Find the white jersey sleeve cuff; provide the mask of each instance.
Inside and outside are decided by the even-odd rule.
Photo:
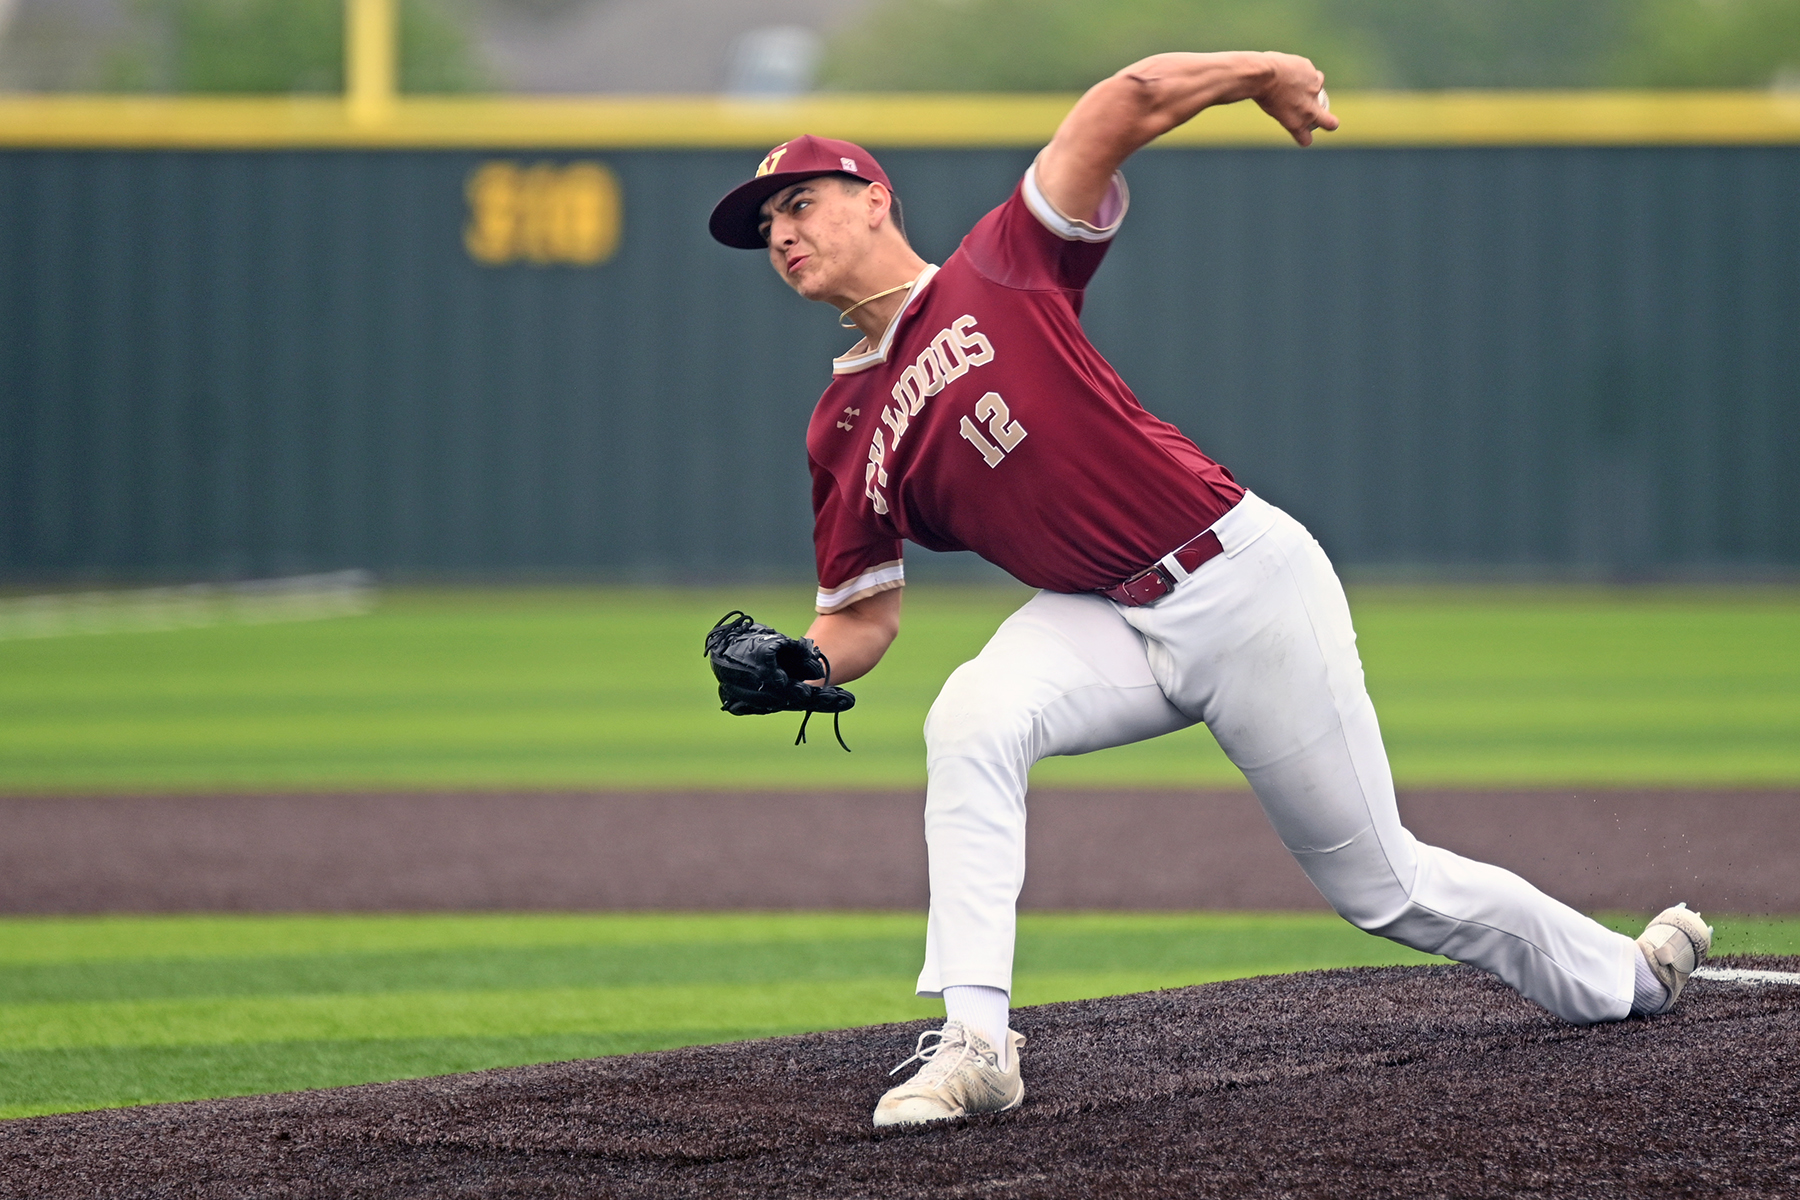
[[[1129,207],[1129,191],[1122,173],[1115,171],[1108,191],[1096,215],[1099,225],[1068,217],[1057,209],[1041,192],[1036,179],[1036,160],[1023,177],[1023,194],[1027,207],[1043,225],[1064,240],[1097,243],[1106,242],[1116,234]]]
[[[904,568],[901,560],[876,565],[849,581],[829,590],[821,586],[817,594],[816,611],[823,614],[835,612],[860,599],[878,592],[898,588],[904,585]]]

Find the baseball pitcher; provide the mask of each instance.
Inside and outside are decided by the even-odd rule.
[[[1211,106],[1253,100],[1302,146],[1339,125],[1313,63],[1284,53],[1161,53],[1126,68],[1084,94],[1006,200],[984,216],[942,266],[925,263],[908,244],[892,182],[863,147],[810,135],[780,145],[712,211],[710,233],[725,245],[766,252],[777,276],[803,297],[831,305],[863,338],[837,360],[807,433],[814,510],[818,616],[801,641],[734,613],[707,637],[728,712],[842,712],[853,700],[842,688],[877,665],[900,628],[904,541],[939,550],[972,550],[1038,590],[944,686],[927,719],[930,909],[919,995],[943,997],[947,1024],[919,1039],[917,1073],[880,1099],[875,1124],[902,1124],[1012,1108],[1022,1102],[1021,1037],[1008,1028],[1016,899],[1025,873],[1026,778],[1035,761],[1139,741],[1203,722],[1249,782],[1280,838],[1336,912],[1363,930],[1486,969],[1566,1021],[1585,1024],[1668,1010],[1710,947],[1711,930],[1683,906],[1663,912],[1635,942],[1547,896],[1516,875],[1419,842],[1403,827],[1344,592],[1321,547],[1295,519],[1243,486],[1173,426],[1149,414],[1081,329],[1083,293],[1127,214],[1129,195],[1119,168],[1132,153]]]

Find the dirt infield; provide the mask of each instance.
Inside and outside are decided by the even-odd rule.
[[[875,1134],[867,1116],[886,1083],[882,1068],[908,1055],[921,1023],[315,1092],[20,1120],[0,1124],[0,1195],[43,1197],[619,1197],[1055,1197],[1674,1196],[1791,1197],[1800,1174],[1800,987],[1695,981],[1674,1015],[1586,1028],[1564,1026],[1471,967],[1336,970],[1017,1010],[1014,1025],[1026,1034],[1027,1103],[1015,1113]],[[1723,960],[1725,965],[1796,971],[1800,958]]]
[[[926,879],[920,793],[812,793],[390,794],[386,795],[0,798],[0,912],[331,911],[924,908]],[[1741,913],[1800,912],[1800,791],[1403,791],[1401,813],[1421,839],[1513,869],[1577,908],[1653,911],[1681,899],[1704,910]],[[1035,791],[1030,795],[1029,870],[1021,904],[1038,909],[1317,909],[1323,902],[1283,850],[1248,791]]]

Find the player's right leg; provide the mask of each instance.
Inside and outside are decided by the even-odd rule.
[[[1483,967],[1566,1020],[1582,1024],[1624,1018],[1639,1002],[1646,957],[1632,941],[1545,894],[1512,872],[1418,842],[1401,824],[1375,710],[1367,695],[1348,604],[1325,554],[1297,521],[1249,497],[1233,516],[1258,522],[1259,535],[1203,565],[1181,588],[1153,606],[1132,610],[1129,619],[1149,639],[1149,657],[1170,696],[1186,711],[1204,717],[1221,747],[1245,773],[1280,838],[1332,906],[1355,925],[1406,945]],[[1691,958],[1705,954],[1696,940]]]
[[[876,1111],[877,1124],[925,1120],[1010,1107],[1022,1096],[1012,1035],[1003,1022],[1011,986],[1017,900],[1025,875],[1026,780],[1033,763],[1050,755],[1075,754],[1161,735],[1195,723],[1170,704],[1149,669],[1142,637],[1125,623],[1111,603],[1097,596],[1041,593],[1003,623],[980,655],[951,674],[926,723],[929,778],[926,820],[931,892],[925,965],[918,981],[919,995],[944,995],[950,1020],[917,1077],[890,1092]]]

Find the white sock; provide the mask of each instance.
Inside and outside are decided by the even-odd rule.
[[[1644,954],[1638,949],[1635,961],[1634,995],[1631,1012],[1638,1015],[1656,1013],[1668,1001],[1668,990],[1657,977]]]
[[[994,987],[975,985],[946,986],[942,993],[946,1008],[946,1021],[959,1021],[995,1049],[1001,1071],[1009,1070],[1008,1021],[1009,999],[1007,992]]]

